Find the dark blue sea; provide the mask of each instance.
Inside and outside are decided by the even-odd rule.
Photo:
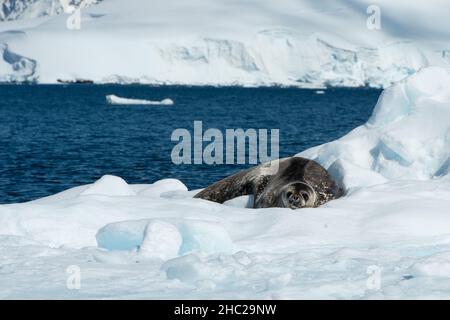
[[[190,188],[201,188],[249,165],[174,165],[171,160],[171,152],[176,143],[171,141],[171,133],[178,128],[186,128],[192,132],[195,120],[202,120],[204,130],[209,128],[228,129],[280,129],[280,157],[290,156],[310,147],[339,138],[368,119],[381,91],[367,88],[355,89],[336,88],[326,90],[324,94],[317,94],[315,90],[291,88],[187,87],[172,86],[154,87],[139,85],[0,85],[0,204],[27,201],[56,193],[72,187],[93,182],[104,174],[110,174],[122,177],[129,183],[150,183],[163,178],[178,178]],[[108,105],[105,98],[109,93],[123,97],[156,100],[171,98],[176,103],[172,106],[144,106]]]

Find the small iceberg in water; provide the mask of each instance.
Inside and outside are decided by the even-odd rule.
[[[108,95],[107,94],[106,99],[109,104],[126,105],[172,105],[174,104],[173,100],[167,98],[160,101],[156,101],[141,99],[132,99],[119,97],[115,95]]]

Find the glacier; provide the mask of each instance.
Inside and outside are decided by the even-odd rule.
[[[0,59],[0,82],[32,82],[43,83],[76,82],[78,78],[101,83],[124,83],[205,85],[278,86],[320,87],[337,86],[353,87],[366,86],[385,88],[427,66],[449,66],[449,33],[447,12],[450,4],[443,0],[434,0],[433,5],[423,4],[412,6],[405,0],[395,1],[377,1],[381,11],[381,30],[370,30],[365,24],[369,17],[366,10],[372,2],[364,0],[348,2],[338,1],[283,0],[277,1],[268,0],[233,2],[217,0],[173,1],[169,4],[164,0],[146,1],[105,0],[98,2],[75,1],[81,9],[81,30],[68,30],[65,22],[69,18],[54,1],[29,1],[27,6],[12,11],[9,20],[0,23],[0,45],[34,63],[34,67],[28,66],[15,69],[9,65],[7,58]],[[41,9],[33,9],[38,2]]]
[[[107,175],[92,184],[76,187],[52,196],[28,202],[0,206],[0,298],[141,299],[315,299],[448,299],[450,290],[450,71],[444,68],[427,67],[384,90],[367,122],[339,139],[304,151],[298,155],[317,160],[345,186],[345,196],[317,208],[294,210],[280,208],[248,209],[249,197],[240,197],[221,204],[192,198],[198,190],[188,190],[182,182],[174,179],[165,179],[149,184],[131,185],[121,178]],[[74,291],[67,287],[67,280],[74,266],[80,270],[80,289]],[[374,269],[379,276],[379,287],[373,285]]]
[[[78,8],[83,8],[98,3],[103,0],[2,0],[0,3],[0,21],[12,21],[22,19],[28,19],[56,15],[64,12],[64,6],[71,5]]]

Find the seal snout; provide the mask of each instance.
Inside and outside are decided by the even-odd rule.
[[[283,196],[283,200],[285,207],[288,207],[292,209],[295,209],[307,207],[313,207],[315,202],[315,197],[314,190],[308,185],[304,183],[300,182],[296,182],[289,185]]]
[[[285,195],[287,196],[290,207],[301,207],[305,205],[306,203],[305,199],[304,199],[302,194],[299,194],[295,192],[290,192],[290,191]]]

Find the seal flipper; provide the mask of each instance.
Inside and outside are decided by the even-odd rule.
[[[200,192],[195,195],[194,198],[199,198],[215,202],[222,203],[228,200],[235,198],[239,196],[252,194],[254,191],[254,186],[252,176],[249,174],[252,169],[248,169],[237,173],[229,177],[223,179],[209,186]]]

